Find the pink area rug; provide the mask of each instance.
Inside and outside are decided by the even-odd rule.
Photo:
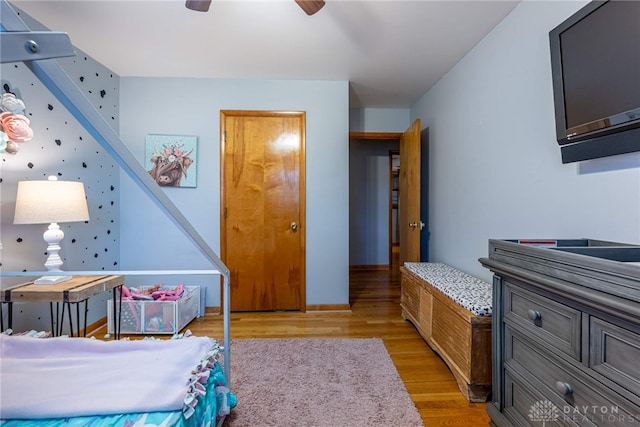
[[[232,340],[230,345],[231,389],[237,394],[238,404],[228,417],[224,425],[228,427],[254,427],[267,426],[290,427],[310,427],[423,426],[421,419],[381,339],[242,339]]]

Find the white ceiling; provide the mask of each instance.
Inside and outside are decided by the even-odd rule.
[[[236,78],[303,80],[348,80],[350,84],[350,107],[408,108],[424,94],[517,5],[518,1],[452,0],[444,1],[422,0],[326,0],[326,5],[315,15],[307,16],[293,0],[214,0],[208,12],[197,12],[186,9],[184,0],[91,1],[19,0],[9,2],[20,8],[52,30],[68,32],[73,44],[121,76]]]

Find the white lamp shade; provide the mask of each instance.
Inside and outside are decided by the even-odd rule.
[[[14,220],[14,224],[33,224],[88,221],[89,215],[83,182],[48,180],[33,181],[22,181],[18,182]]]

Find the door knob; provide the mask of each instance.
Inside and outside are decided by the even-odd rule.
[[[298,226],[296,222],[291,222],[290,226],[291,230],[296,231]]]
[[[420,221],[416,222],[409,223],[409,227],[414,228],[419,228],[419,230],[423,230],[426,225],[424,222]]]

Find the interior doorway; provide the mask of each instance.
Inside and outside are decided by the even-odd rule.
[[[350,270],[389,270],[393,264],[391,218],[394,214],[391,208],[391,179],[390,152],[398,153],[400,133],[350,133],[349,186],[349,212]]]

